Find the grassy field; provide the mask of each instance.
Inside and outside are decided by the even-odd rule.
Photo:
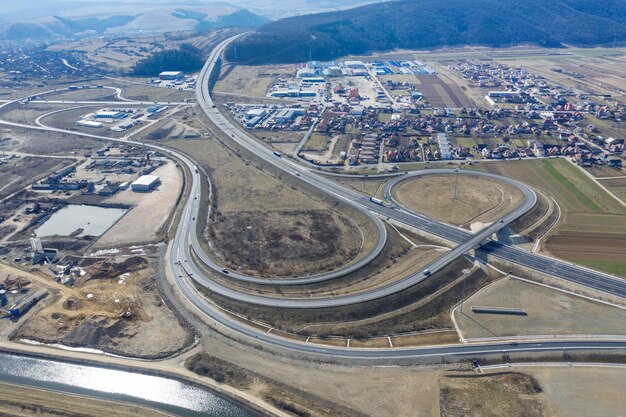
[[[465,338],[472,338],[529,335],[599,334],[626,335],[626,311],[543,287],[510,278],[506,278],[491,285],[467,299],[462,312],[457,307],[453,313],[461,332]],[[486,314],[477,314],[471,311],[472,306],[515,308],[522,308],[527,312],[527,316],[521,316]]]
[[[498,181],[488,180],[460,175],[438,175],[436,176],[428,176],[404,182],[399,185],[395,191],[396,196],[401,203],[407,207],[445,222],[457,225],[464,225],[475,222],[486,222],[495,221],[521,203],[523,198],[522,193],[514,187]]]
[[[626,409],[626,402],[623,393],[623,388],[626,383],[626,374],[622,368],[542,368],[529,370],[528,373],[538,380],[545,392],[545,403],[552,411],[551,415],[558,417],[608,417],[623,416]]]
[[[292,65],[276,65],[274,66],[236,66],[232,69],[223,69],[222,73],[223,75],[217,83],[214,89],[215,93],[224,93],[237,94],[251,96],[265,97],[275,79],[283,77],[294,77],[296,68]]]
[[[558,257],[592,266],[595,262],[595,267],[607,272],[618,273],[626,268],[626,208],[602,189],[575,166],[564,159],[518,161],[503,163],[483,163],[474,168],[496,173],[520,180],[541,190],[555,198],[562,212],[562,216],[554,233],[545,242],[544,250]]]
[[[540,394],[542,390],[537,380],[528,375],[512,372],[479,375],[453,374],[440,378],[440,417],[470,416],[513,417],[538,417],[545,416]]]
[[[325,135],[315,133],[311,135],[311,136],[304,146],[304,150],[317,152],[321,152],[325,150],[329,138]]]

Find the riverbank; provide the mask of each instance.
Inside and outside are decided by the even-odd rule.
[[[187,355],[194,353],[195,349],[178,358],[166,361],[143,361],[71,351],[62,351],[44,346],[32,345],[22,345],[6,341],[0,341],[0,353],[3,353],[86,366],[130,372],[140,374],[167,378],[186,383],[199,388],[212,392],[261,416],[268,417],[289,417],[291,416],[258,398],[229,386],[221,384],[206,378],[201,378],[184,368],[183,364]]]
[[[0,382],[0,402],[3,414],[19,417],[37,416],[42,417],[99,417],[105,415],[109,417],[167,417],[165,413],[146,407],[96,399],[79,395],[74,395],[56,392],[51,390],[37,389],[23,385],[11,384]]]

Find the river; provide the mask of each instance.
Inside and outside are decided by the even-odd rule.
[[[214,393],[186,383],[167,378],[147,375],[125,371],[108,369],[91,366],[71,364],[57,361],[0,353],[0,381],[18,384],[65,393],[77,394],[100,399],[146,406],[183,417],[258,417],[258,415]]]

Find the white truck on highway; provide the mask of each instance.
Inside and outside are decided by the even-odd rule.
[[[382,206],[384,206],[384,204],[383,200],[374,197],[370,197],[370,201],[375,204]]]

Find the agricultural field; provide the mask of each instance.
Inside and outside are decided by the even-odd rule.
[[[597,185],[574,165],[565,159],[515,161],[504,163],[482,163],[479,169],[485,170],[518,179],[543,191],[556,199],[560,207],[562,214],[555,232],[546,241],[543,250],[558,257],[602,270],[611,273],[623,275],[626,267],[626,208]]]
[[[444,80],[439,75],[415,75],[416,80],[415,84],[418,90],[422,92],[427,100],[433,107],[446,108],[453,108],[472,107],[473,103],[459,87],[459,86],[452,82]]]
[[[605,179],[600,179],[600,183],[607,188],[621,199],[621,200],[626,202],[626,171],[621,170],[623,171],[619,171],[619,174],[623,174],[623,176],[613,178]]]

